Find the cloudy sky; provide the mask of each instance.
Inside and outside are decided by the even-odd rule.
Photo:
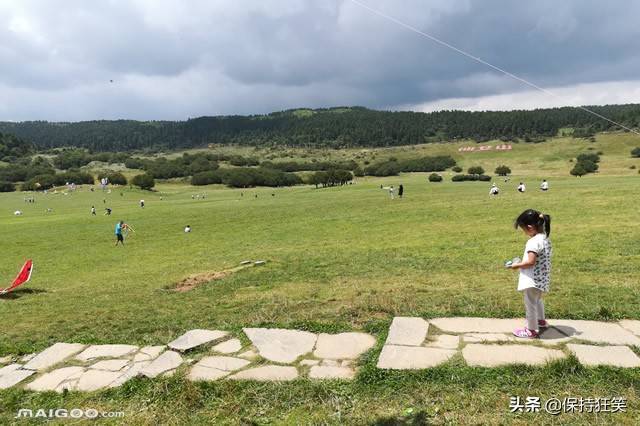
[[[526,2],[509,0],[358,0],[366,5],[554,92],[558,98],[534,90],[347,0],[0,0],[0,120],[35,120],[70,121],[96,119],[182,119],[205,115],[265,113],[289,108],[358,105],[374,108],[429,111],[443,109],[506,109],[610,103],[640,102],[640,1],[618,0],[608,3],[597,0],[539,0]]]

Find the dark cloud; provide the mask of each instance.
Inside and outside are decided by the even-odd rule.
[[[447,106],[446,99],[485,97],[522,91],[527,87],[379,16],[348,0],[193,1],[167,0],[115,0],[102,2],[28,0],[0,3],[0,93],[0,120],[36,119],[71,120],[102,118],[178,119],[201,115],[263,112],[301,106],[362,105],[379,108],[430,104]],[[578,97],[589,104],[589,97],[602,101],[596,86],[624,80],[626,87],[634,87],[639,72],[640,2],[622,0],[610,6],[594,0],[515,2],[507,0],[456,0],[409,1],[359,0],[367,5],[545,87],[578,89],[580,83],[593,84]],[[611,99],[639,101],[612,95]],[[486,101],[465,103],[490,106]]]

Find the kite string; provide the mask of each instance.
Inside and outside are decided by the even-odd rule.
[[[565,98],[512,73],[505,70],[448,43],[434,36],[424,32],[410,25],[365,4],[357,0],[348,0],[353,3],[375,14],[427,38],[462,55],[491,68],[509,77],[555,98],[566,101]],[[639,132],[604,116],[583,106],[575,106],[580,109],[599,118],[607,121],[640,136]]]

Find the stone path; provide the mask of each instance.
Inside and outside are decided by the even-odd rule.
[[[166,345],[140,347],[125,344],[89,345],[74,343],[57,343],[39,353],[22,356],[4,356],[0,358],[0,389],[18,386],[34,391],[93,391],[120,386],[133,377],[153,378],[173,375],[180,369],[191,381],[240,380],[271,381],[287,381],[303,378],[314,380],[336,379],[349,380],[356,376],[359,357],[376,346],[375,337],[361,331],[333,334],[284,329],[245,328],[242,335],[234,336],[228,331],[192,329]],[[458,318],[435,318],[395,317],[376,362],[379,369],[408,370],[431,368],[454,359],[473,367],[493,367],[511,364],[540,365],[572,355],[585,366],[608,366],[624,368],[640,368],[640,320],[624,320],[617,323],[571,320],[549,320],[551,325],[537,340],[521,340],[511,335],[512,329],[523,324],[522,319]]]

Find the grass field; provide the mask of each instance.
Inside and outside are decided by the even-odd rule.
[[[367,330],[383,341],[392,316],[523,316],[521,297],[515,290],[516,274],[503,268],[503,261],[521,253],[526,237],[513,228],[513,219],[525,208],[535,208],[551,215],[554,251],[552,291],[545,300],[549,318],[599,319],[639,318],[640,220],[638,215],[640,175],[629,167],[640,162],[628,156],[631,148],[640,144],[630,135],[599,135],[595,144],[566,138],[535,145],[516,144],[511,152],[456,153],[460,144],[443,144],[406,148],[327,152],[327,156],[381,158],[453,153],[463,167],[480,164],[491,173],[498,164],[507,163],[515,174],[507,184],[497,179],[503,194],[490,199],[487,183],[452,183],[447,171],[443,183],[429,183],[421,173],[385,178],[359,178],[354,185],[316,190],[310,187],[234,190],[216,186],[196,188],[179,184],[160,184],[154,193],[133,190],[36,195],[36,204],[24,204],[22,193],[0,194],[1,259],[0,280],[8,284],[25,258],[34,258],[35,272],[25,290],[0,301],[0,356],[36,352],[55,342],[163,344],[190,328],[207,328],[237,331],[246,326],[275,326],[322,331]],[[128,424],[240,423],[328,424],[514,423],[637,424],[640,420],[640,371],[634,369],[583,368],[573,358],[541,368],[470,368],[458,358],[440,367],[420,372],[385,372],[374,368],[380,346],[367,354],[354,383],[297,381],[286,384],[234,383],[193,384],[178,376],[150,381],[137,379],[116,390],[92,394],[35,394],[19,390],[0,391],[0,416],[10,420],[18,408],[56,408],[91,407],[125,412]],[[626,396],[628,413],[609,415],[581,415],[509,414],[509,396]],[[182,294],[167,289],[191,273],[226,270],[246,259],[267,259],[264,267],[248,269]],[[590,148],[603,151],[600,173],[579,178],[569,177],[570,159]],[[114,247],[113,226],[121,218],[136,228],[124,247]],[[404,184],[405,199],[391,201],[380,186]],[[542,178],[549,178],[552,190],[544,194],[536,189]],[[514,190],[521,179],[528,183],[528,193],[520,194]],[[112,217],[101,215],[105,205],[114,209]],[[205,200],[193,200],[190,194],[207,193]],[[194,229],[190,235],[181,232],[186,223]],[[90,215],[91,204],[99,210],[96,218]],[[290,150],[287,155],[293,159],[302,152]],[[11,213],[18,209],[25,211],[20,218]],[[147,208],[137,206],[142,197]]]

